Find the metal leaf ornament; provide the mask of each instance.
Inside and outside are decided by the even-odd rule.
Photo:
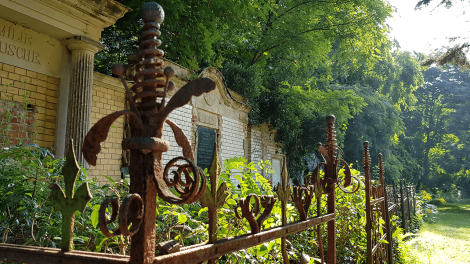
[[[73,250],[73,232],[75,216],[76,211],[84,212],[87,204],[92,198],[89,188],[88,183],[83,184],[74,192],[76,179],[80,170],[76,160],[72,139],[69,145],[70,146],[66,158],[66,162],[62,170],[65,186],[65,191],[56,183],[52,184],[51,189],[52,189],[50,197],[52,203],[55,210],[62,212],[62,241],[60,247],[63,251],[69,251]]]
[[[161,35],[160,26],[164,19],[165,14],[162,7],[154,2],[147,2],[141,7],[140,14],[144,24],[142,29],[141,42],[137,56],[139,61],[134,65],[136,72],[132,77],[134,84],[129,88],[123,76],[125,68],[121,65],[113,65],[113,73],[120,78],[124,87],[126,99],[129,104],[129,110],[118,111],[99,120],[91,129],[86,136],[83,148],[83,154],[87,162],[96,166],[97,155],[101,150],[100,143],[104,141],[114,120],[123,115],[129,116],[130,120],[129,126],[131,136],[122,140],[122,149],[130,152],[129,169],[130,180],[129,187],[130,196],[126,198],[121,206],[115,201],[106,201],[101,207],[106,208],[110,202],[113,207],[113,212],[111,219],[107,219],[104,210],[100,215],[100,227],[106,235],[116,235],[120,233],[132,236],[132,241],[130,253],[132,259],[131,263],[153,263],[156,247],[155,243],[156,235],[155,224],[157,195],[166,202],[173,204],[190,204],[201,198],[206,189],[206,178],[202,170],[194,164],[194,156],[190,142],[180,127],[168,119],[169,114],[174,110],[187,104],[193,96],[198,96],[213,91],[216,87],[215,82],[207,78],[199,78],[188,83],[178,90],[174,82],[170,81],[176,72],[170,67],[162,68],[164,51],[158,48],[163,43],[158,39]],[[162,137],[163,126],[166,122],[171,127],[176,141],[183,150],[183,157],[172,158],[164,167],[162,153],[170,149],[169,141]],[[106,225],[119,218],[119,229],[113,232],[109,232]],[[167,95],[175,90],[176,92],[168,100]],[[161,254],[169,250],[159,250]]]
[[[324,166],[325,172],[325,189],[326,193],[331,193],[334,189],[336,184],[343,192],[348,193],[356,193],[360,186],[360,180],[356,177],[352,176],[350,169],[347,163],[340,157],[344,157],[344,153],[338,146],[336,142],[335,119],[335,115],[331,115],[326,118],[327,126],[327,140],[323,146],[320,142],[318,145],[318,151],[321,155],[324,161],[317,166],[315,170],[314,175],[318,174],[319,167]],[[343,188],[339,183],[339,176],[338,178],[340,168],[344,169],[344,181]],[[351,185],[351,180],[353,177],[357,183],[356,187],[351,191],[346,190],[345,188]]]
[[[167,165],[164,174],[156,173],[154,177],[159,196],[165,201],[175,204],[186,204],[197,200],[204,192],[205,179],[193,163],[194,157],[190,142],[180,127],[167,118],[172,111],[187,104],[193,96],[199,96],[215,89],[215,82],[208,78],[199,78],[189,82],[180,89],[166,102],[168,93],[175,89],[175,83],[169,80],[175,75],[175,71],[170,67],[162,69],[164,63],[162,59],[164,52],[157,47],[162,44],[158,38],[161,34],[160,25],[164,18],[163,9],[156,3],[150,2],[142,6],[141,14],[144,24],[139,51],[136,56],[141,60],[135,64],[137,71],[133,77],[135,83],[130,89],[123,77],[124,69],[123,65],[114,65],[112,70],[121,80],[125,89],[126,99],[129,103],[130,109],[116,112],[104,117],[93,126],[86,136],[83,148],[83,154],[87,162],[92,165],[96,165],[97,155],[101,150],[100,143],[106,140],[110,127],[115,120],[124,115],[130,116],[131,121],[130,125],[132,137],[124,139],[122,144],[123,150],[140,150],[145,153],[169,151],[169,142],[161,138],[165,121],[171,127],[178,145],[182,147],[184,158],[178,158]],[[189,164],[183,169],[178,168],[178,181],[173,181],[168,178],[169,168],[178,166],[181,161]],[[179,196],[170,191],[170,187],[175,188]],[[193,178],[187,177],[191,173]]]
[[[208,208],[209,222],[209,243],[213,243],[217,241],[217,233],[218,211],[219,207],[223,205],[230,194],[230,192],[225,181],[219,187],[219,180],[221,169],[218,153],[217,146],[215,144],[212,161],[209,171],[210,185],[210,190],[208,187],[200,199],[202,206]]]

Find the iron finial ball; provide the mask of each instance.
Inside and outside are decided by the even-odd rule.
[[[142,20],[143,18],[144,23],[152,22],[154,21],[160,24],[162,23],[165,17],[165,14],[163,9],[158,3],[154,2],[148,2],[141,7],[140,13]]]
[[[164,70],[164,74],[168,79],[172,78],[175,74],[175,72],[173,68],[171,67],[166,67]]]
[[[329,123],[334,123],[335,121],[335,116],[334,115],[330,115],[326,117],[326,122]]]
[[[369,142],[367,141],[366,141],[362,144],[366,147],[368,147],[369,146]]]

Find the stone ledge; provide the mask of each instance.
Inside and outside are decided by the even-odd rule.
[[[0,17],[36,31],[53,37],[59,39],[69,38],[75,36],[85,36],[96,41],[99,41],[103,29],[112,25],[130,9],[119,3],[113,0],[32,0],[28,1],[20,0],[12,0],[8,1],[3,1],[0,5]]]

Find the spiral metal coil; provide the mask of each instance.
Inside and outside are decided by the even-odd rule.
[[[170,68],[163,70],[161,68],[164,63],[162,59],[164,51],[157,48],[163,43],[158,38],[161,36],[160,23],[163,22],[164,14],[160,13],[160,16],[156,16],[147,10],[147,13],[142,12],[141,15],[144,23],[143,30],[141,37],[141,42],[137,56],[141,60],[135,64],[136,72],[133,78],[135,83],[131,89],[134,93],[133,99],[139,112],[144,116],[149,116],[156,113],[162,108],[167,89],[157,91],[157,89],[170,87],[174,88],[174,84],[170,85],[168,79],[174,75],[174,71]],[[157,98],[162,98],[162,102],[157,102]],[[166,81],[158,78],[167,77]]]
[[[326,135],[327,135],[326,145],[328,153],[329,158],[333,160],[337,159],[337,154],[338,146],[336,142],[335,120],[335,116],[331,115],[326,118],[327,126],[327,131]]]
[[[206,177],[201,168],[196,166],[191,160],[184,157],[176,157],[169,161],[165,167],[162,180],[169,188],[174,187],[176,191],[180,196],[179,197],[166,192],[167,188],[158,188],[159,196],[165,201],[174,204],[188,204],[193,202],[199,200],[206,190]],[[158,186],[162,181],[155,177],[155,182]],[[171,170],[172,178],[169,177],[170,169],[174,167],[176,170]],[[179,160],[186,163],[183,165],[178,164]]]
[[[139,230],[144,212],[144,207],[143,202],[139,194],[128,194],[125,198],[120,208],[117,201],[112,199],[105,199],[101,204],[99,211],[99,225],[100,229],[105,236],[110,237],[119,235],[132,236],[136,234]],[[110,232],[107,227],[107,225],[112,224],[117,218],[119,214],[118,224],[119,222],[119,227],[115,230]],[[112,208],[112,212],[111,217],[108,221],[106,214],[106,209],[111,202]]]

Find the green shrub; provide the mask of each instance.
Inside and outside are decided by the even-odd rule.
[[[48,198],[50,191],[48,187],[53,181],[62,184],[61,171],[64,160],[55,160],[50,152],[35,145],[29,145],[3,149],[0,155],[0,231],[3,235],[3,242],[51,247],[56,247],[60,239],[61,214],[54,211]],[[220,182],[226,181],[231,193],[218,214],[218,239],[236,236],[249,233],[251,228],[246,220],[236,218],[234,210],[240,198],[246,198],[249,194],[264,195],[274,195],[273,188],[267,179],[262,176],[273,172],[269,162],[248,163],[245,158],[235,157],[225,161]],[[109,184],[99,186],[92,180],[86,178],[86,170],[82,170],[77,185],[88,180],[93,198],[83,213],[76,212],[74,235],[75,249],[113,253],[129,254],[130,237],[118,236],[110,238],[104,236],[98,229],[98,212],[102,201],[106,198],[119,199],[125,195],[128,188],[126,183],[116,182],[108,176]],[[337,230],[337,255],[339,263],[363,263],[366,246],[365,219],[365,202],[364,183],[355,194],[347,194],[337,189],[336,216]],[[208,211],[197,202],[187,205],[170,205],[157,197],[157,215],[156,222],[157,243],[173,239],[186,246],[208,241]],[[245,263],[278,263],[282,262],[280,238],[263,244],[224,256],[218,262],[223,263],[236,262]],[[301,254],[311,258],[319,256],[319,244],[317,240],[316,227],[287,237],[290,260],[299,261]],[[281,225],[281,203],[277,200],[270,216],[263,224],[263,229]],[[323,194],[319,213],[316,209],[316,202],[313,200],[309,212],[310,217],[326,213],[326,198]],[[299,220],[298,212],[293,203],[287,202],[287,218],[289,223]],[[322,224],[321,232],[325,254],[327,249],[327,224]],[[117,228],[117,223],[111,223],[107,228],[112,229]],[[344,179],[344,174],[340,170],[340,179]],[[359,175],[358,171],[352,170],[353,175]],[[108,215],[112,211],[108,207]]]
[[[62,217],[60,212],[54,211],[49,198],[50,191],[49,187],[53,182],[63,185],[63,181],[61,173],[65,159],[55,159],[52,153],[48,149],[32,144],[30,145],[21,145],[4,148],[0,151],[0,232],[2,236],[2,243],[6,243],[53,247],[57,247],[61,239],[61,225]],[[94,250],[103,236],[96,227],[92,220],[98,220],[92,218],[93,209],[110,193],[115,196],[114,192],[110,190],[108,185],[98,186],[96,182],[86,177],[86,170],[82,169],[77,181],[78,185],[89,181],[90,189],[94,197],[87,207],[84,213],[76,212],[74,234],[75,250]]]

